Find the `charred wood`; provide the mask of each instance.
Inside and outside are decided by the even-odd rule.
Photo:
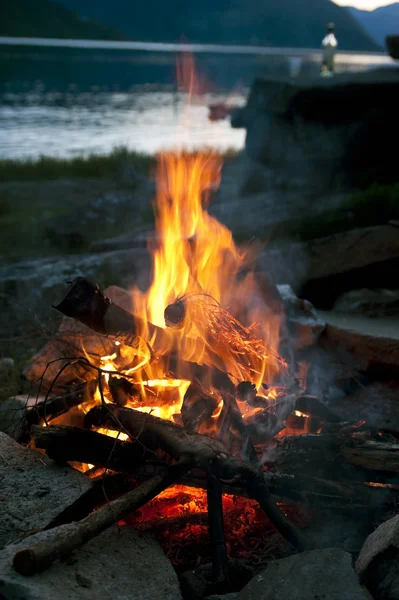
[[[209,531],[212,553],[212,564],[213,570],[212,574],[213,582],[219,584],[228,582],[229,578],[229,568],[227,548],[225,541],[222,496],[222,485],[219,476],[207,473],[207,492]]]
[[[181,413],[182,421],[186,429],[192,431],[199,430],[200,426],[205,426],[210,424],[213,414],[218,405],[218,401],[215,396],[205,395],[202,386],[195,383],[191,383],[185,394],[181,408]]]
[[[76,427],[60,426],[41,427],[36,425],[32,427],[31,435],[35,442],[36,447],[44,449],[49,457],[61,462],[76,461],[108,468],[114,471],[129,472],[138,464],[142,464],[149,458],[153,458],[153,454],[149,452],[139,443],[125,442],[94,431],[85,430]]]
[[[347,447],[343,449],[343,456],[348,463],[371,470],[399,473],[399,443],[381,443],[369,440],[362,444],[356,444],[351,447]]]
[[[28,410],[24,416],[24,424],[28,433],[32,425],[38,425],[42,420],[50,421],[59,416],[66,413],[72,408],[81,404],[86,401],[91,400],[93,394],[96,386],[96,381],[90,381],[79,385],[66,394],[53,397],[38,403]]]
[[[97,285],[82,277],[78,277],[72,283],[71,287],[63,300],[53,307],[66,316],[81,322],[93,330],[101,334],[114,337],[119,341],[129,346],[135,346],[135,339],[141,335],[144,331],[148,331],[148,338],[154,340],[154,349],[155,354],[162,353],[173,345],[170,331],[156,326],[150,323],[145,324],[139,317],[128,312],[116,304],[101,291]]]

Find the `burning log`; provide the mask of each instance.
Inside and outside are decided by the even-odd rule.
[[[129,434],[132,440],[139,440],[146,447],[151,450],[162,450],[176,460],[180,460],[183,457],[189,457],[196,467],[206,470],[213,461],[222,458],[228,479],[232,474],[229,468],[231,458],[226,447],[219,440],[195,433],[191,433],[174,423],[154,416],[150,414],[127,408],[122,408],[112,405],[98,406],[89,411],[85,418],[85,426],[89,428],[95,426],[107,427],[117,431],[121,429]]]
[[[139,439],[148,448],[152,450],[162,449],[176,460],[188,458],[192,465],[204,470],[212,472],[212,468],[217,467],[217,473],[223,479],[231,480],[235,478],[244,480],[250,496],[257,501],[259,505],[282,535],[295,547],[302,550],[309,547],[309,543],[300,531],[289,521],[270,497],[270,493],[262,473],[245,462],[231,455],[227,449],[220,441],[201,434],[187,432],[181,427],[172,422],[157,418],[151,415],[130,409],[109,405],[92,408],[86,416],[86,426],[105,426],[118,430],[122,427],[134,439]]]
[[[291,471],[300,474],[311,469],[313,474],[323,473],[328,469],[329,478],[342,480],[344,470],[350,476],[354,465],[371,471],[394,472],[399,472],[399,445],[396,440],[390,441],[376,441],[371,439],[371,434],[368,430],[365,434],[365,439],[361,439],[360,434],[346,435],[340,432],[316,435],[291,435],[284,439],[279,445],[275,453],[275,458],[268,463],[275,468]]]
[[[153,454],[146,451],[142,444],[126,442],[92,431],[81,429],[77,427],[59,426],[41,427],[36,425],[32,427],[31,434],[35,442],[36,447],[46,450],[47,455],[57,461],[76,461],[108,468],[112,470],[130,473],[138,464],[142,464],[149,458],[153,458]]]
[[[201,425],[207,425],[212,418],[214,412],[218,405],[218,401],[215,396],[205,395],[202,387],[194,383],[191,383],[184,397],[181,409],[181,413],[182,421],[186,429],[192,431],[198,431]]]
[[[170,349],[173,345],[170,331],[156,326],[150,323],[144,324],[140,318],[128,312],[113,302],[101,291],[97,285],[82,277],[78,277],[72,282],[72,286],[63,300],[53,307],[65,315],[83,323],[91,329],[101,334],[115,337],[118,341],[130,346],[135,345],[135,339],[141,335],[147,330],[149,339],[154,343],[153,351],[158,355]]]
[[[45,450],[48,456],[58,461],[74,461],[94,464],[98,467],[105,467],[110,471],[128,474],[138,481],[145,481],[155,474],[165,474],[168,465],[145,450],[143,446],[122,441],[96,432],[73,427],[59,425],[47,427],[33,426],[31,434],[36,446]],[[374,504],[373,498],[376,494],[377,488],[365,486],[362,482],[352,481],[333,481],[290,473],[275,473],[269,471],[262,473],[271,493],[279,501],[301,503],[305,505],[353,510],[363,506],[369,506]],[[190,475],[182,478],[178,483],[193,487],[207,488],[207,482],[200,471],[193,470]],[[237,482],[222,482],[223,493],[240,496],[248,496],[248,491],[244,485]],[[130,478],[127,487],[131,486]],[[119,491],[127,491],[124,487]]]
[[[83,545],[115,523],[141,507],[172,484],[188,471],[192,465],[189,460],[184,460],[170,467],[164,476],[157,475],[145,482],[137,488],[129,492],[92,513],[80,521],[71,523],[44,540],[31,547],[16,553],[13,562],[14,570],[23,575],[33,575],[49,567],[54,561],[68,557],[72,552]]]
[[[28,410],[24,416],[24,424],[28,433],[31,427],[38,424],[43,420],[50,421],[61,415],[66,413],[72,408],[79,405],[88,400],[90,400],[95,390],[96,385],[96,381],[90,381],[77,386],[68,393],[44,400],[38,403]]]

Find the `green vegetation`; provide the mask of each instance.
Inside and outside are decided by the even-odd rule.
[[[91,178],[114,179],[126,179],[126,171],[130,170],[136,173],[148,174],[150,170],[155,164],[155,157],[130,151],[122,146],[107,155],[101,155],[93,154],[86,157],[79,156],[70,159],[56,158],[43,156],[38,159],[0,159],[0,182],[19,181],[29,181],[52,180],[63,178]]]

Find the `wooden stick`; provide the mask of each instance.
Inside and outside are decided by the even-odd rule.
[[[45,540],[16,553],[13,560],[13,568],[22,575],[32,575],[42,571],[50,566],[54,561],[67,558],[71,553],[104,531],[113,524],[141,507],[156,496],[181,477],[193,466],[189,460],[183,460],[170,468],[164,476],[157,475],[130,492],[102,507],[82,520],[62,527],[62,531],[55,530],[53,535]]]
[[[171,329],[159,327],[149,322],[145,323],[141,318],[125,310],[113,302],[100,290],[99,286],[80,276],[72,282],[72,286],[63,300],[53,307],[65,315],[81,322],[98,333],[113,337],[117,340],[129,346],[135,346],[137,337],[143,337],[150,345],[156,357],[172,353],[175,347],[175,333]],[[223,383],[234,387],[229,378],[223,371],[224,363],[219,353],[212,350],[208,345],[204,361],[212,365],[212,368],[187,361],[177,360],[175,356],[169,362],[169,370],[179,378],[194,379],[198,377],[208,384],[208,380],[204,378],[204,371],[209,372],[214,379],[216,372]],[[203,354],[203,344],[201,340],[199,354]]]
[[[225,541],[222,496],[222,486],[219,476],[214,476],[208,473],[207,478],[207,491],[208,513],[209,527],[208,527],[211,545],[212,555],[212,574],[213,582],[218,584],[223,583],[227,583],[229,579],[229,565],[227,549]]]
[[[39,424],[44,418],[49,421],[67,412],[72,408],[84,402],[86,396],[89,397],[90,393],[95,391],[96,382],[95,380],[79,385],[66,394],[57,396],[38,403],[28,410],[27,411],[24,417],[27,429],[34,425]]]
[[[31,434],[37,448],[45,449],[48,456],[58,461],[76,461],[91,464],[102,467],[106,467],[114,471],[129,472],[140,464],[144,464],[148,458],[154,458],[153,454],[147,451],[142,444],[126,442],[92,431],[85,430],[77,427],[63,426],[57,426],[41,427],[36,425],[32,427]]]
[[[53,307],[65,315],[81,322],[98,333],[114,337],[119,341],[130,346],[134,345],[136,338],[146,333],[156,355],[162,354],[173,347],[173,333],[169,330],[158,327],[149,322],[145,323],[139,318],[116,304],[103,293],[96,284],[82,277],[78,277],[72,282],[72,286],[63,300]]]
[[[144,446],[151,450],[162,450],[178,461],[183,457],[189,457],[195,466],[206,470],[212,462],[220,457],[227,459],[229,453],[226,447],[218,440],[193,432],[189,432],[173,422],[169,421],[129,408],[123,408],[113,405],[97,406],[87,413],[85,420],[85,426],[105,426],[118,431],[120,427],[131,436],[132,440],[139,439]]]

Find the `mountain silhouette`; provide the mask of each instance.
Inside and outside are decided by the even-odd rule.
[[[388,35],[399,34],[399,3],[394,3],[389,5],[381,7],[372,11],[368,11],[357,9],[353,7],[347,7],[349,12],[377,43],[385,47],[385,37]]]
[[[318,48],[325,31],[327,22],[335,21],[340,48],[350,50],[374,51],[381,50],[378,45],[347,10],[328,0],[202,0],[198,2],[191,0],[147,0],[143,3],[132,0],[57,0],[65,6],[77,12],[80,16],[95,19],[119,30],[130,40],[176,42],[184,36],[189,42],[231,44],[256,44],[268,46]]]

